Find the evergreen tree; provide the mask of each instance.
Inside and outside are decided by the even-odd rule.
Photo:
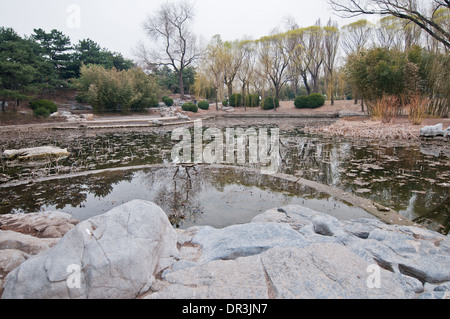
[[[62,32],[55,29],[52,30],[48,33],[41,29],[34,29],[34,34],[30,37],[34,40],[40,45],[43,51],[44,57],[51,62],[56,72],[58,79],[63,80],[70,78],[70,74],[67,70],[68,65],[71,58],[71,53],[72,47],[71,42],[69,37],[65,36]]]
[[[5,112],[5,105],[6,99],[14,99],[16,103],[23,99],[27,99],[28,95],[35,93],[44,86],[49,85],[52,77],[52,69],[50,64],[40,55],[41,49],[33,40],[21,38],[12,28],[8,28],[0,27],[0,93],[2,112]]]

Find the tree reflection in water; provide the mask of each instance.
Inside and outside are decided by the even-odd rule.
[[[280,140],[281,172],[340,188],[347,192],[371,199],[435,230],[446,233],[450,230],[449,188],[450,184],[450,153],[448,143],[440,148],[428,143],[405,145],[379,141],[351,140],[307,135],[296,129],[281,132]],[[45,209],[63,209],[76,212],[82,217],[98,213],[100,202],[106,210],[118,203],[136,198],[152,200],[163,206],[176,224],[181,225],[194,224],[204,220],[211,210],[221,211],[222,219],[247,220],[251,210],[257,212],[267,205],[279,206],[281,202],[287,202],[282,196],[270,202],[270,195],[278,183],[265,176],[242,170],[231,173],[226,170],[216,171],[209,167],[177,167],[165,169],[142,172],[119,172],[81,177],[0,189],[0,213],[21,212],[33,212]],[[50,144],[70,150],[71,156],[58,162],[24,163],[7,162],[0,158],[0,184],[43,176],[110,168],[163,163],[170,163],[170,151],[174,143],[168,133],[146,132],[122,132],[84,135],[55,136],[51,134],[34,138],[7,141],[2,147],[12,149]],[[302,201],[307,197],[320,198],[318,194],[305,195],[309,192],[296,189],[290,194],[300,194]],[[234,214],[237,209],[241,215],[247,214],[246,219],[227,217]],[[285,184],[281,191],[287,191],[291,186]],[[230,205],[233,200],[240,200],[235,207]],[[255,201],[256,194],[263,196]],[[93,198],[98,206],[92,206]]]

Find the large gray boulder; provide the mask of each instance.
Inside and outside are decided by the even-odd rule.
[[[169,222],[166,215],[159,206],[150,202],[135,200],[113,209],[107,213],[81,222],[71,230],[53,247],[29,259],[9,273],[5,280],[2,298],[38,299],[63,298],[134,298],[149,289],[157,274],[173,262],[173,257],[178,254],[176,233]]]

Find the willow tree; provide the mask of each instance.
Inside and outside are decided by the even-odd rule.
[[[308,71],[312,84],[312,93],[318,93],[319,89],[319,78],[322,67],[324,55],[323,38],[324,33],[322,28],[320,25],[320,20],[318,20],[315,25],[302,29],[303,34],[302,39],[302,45],[304,49],[304,61],[307,72]]]
[[[371,38],[373,30],[373,26],[370,22],[365,19],[361,19],[351,23],[342,27],[341,29],[342,35],[342,39],[341,43],[344,50],[347,55],[347,60],[358,58],[361,52],[366,49]],[[359,94],[360,92],[357,90],[355,85],[352,85],[352,89],[354,97],[354,104],[358,104]],[[364,112],[364,104],[361,100],[361,108]]]
[[[275,92],[275,98],[279,100],[279,94],[282,87],[290,78],[288,70],[288,66],[291,61],[291,55],[287,45],[288,37],[286,32],[263,37],[257,40],[258,46],[258,62],[263,73],[268,81],[273,85]],[[273,108],[276,112],[276,107]]]
[[[295,85],[297,86],[298,79],[301,78],[304,85],[309,95],[311,93],[311,89],[308,80],[308,74],[305,61],[306,61],[305,56],[306,53],[305,48],[303,45],[303,34],[304,34],[302,29],[293,29],[287,32],[288,40],[287,45],[291,55],[290,72]]]
[[[331,105],[334,105],[335,85],[335,75],[334,73],[336,58],[339,46],[339,41],[340,35],[337,23],[334,22],[330,19],[328,22],[327,26],[324,27],[324,64],[327,82],[327,90],[330,94]]]
[[[422,32],[420,28],[416,25],[408,21],[391,16],[386,16],[388,17],[384,17],[378,21],[376,29],[376,33],[379,45],[388,49],[393,48],[400,50],[408,50],[416,45],[420,45]]]
[[[247,40],[243,40],[238,44],[240,45],[243,59],[240,67],[237,74],[237,77],[241,84],[242,95],[244,104],[244,110],[246,110],[247,103],[246,102],[246,93],[250,92],[249,87],[253,77],[255,76],[256,54],[256,45],[254,41]]]
[[[229,98],[233,93],[233,84],[237,74],[243,62],[244,58],[244,50],[239,41],[227,41],[223,43],[221,49],[220,56],[222,67],[223,80],[225,85],[227,86],[228,94]]]
[[[351,23],[342,27],[342,46],[344,50],[347,55],[354,54],[358,54],[365,49],[368,45],[372,37],[372,33],[374,27],[372,23],[365,19],[361,19]]]
[[[218,110],[218,96],[220,88],[223,86],[223,49],[222,51],[223,44],[220,35],[215,35],[207,46],[204,55],[199,64],[197,72],[197,77],[195,83],[196,91],[197,95],[205,96],[210,87],[214,90],[216,102],[216,110]]]
[[[168,2],[163,4],[153,15],[148,17],[143,26],[147,34],[155,43],[157,49],[149,52],[142,46],[138,49],[140,58],[146,62],[148,66],[171,66],[178,76],[180,93],[182,98],[184,98],[183,70],[194,63],[201,55],[201,51],[198,45],[196,35],[193,33],[191,25],[194,15],[194,7],[186,1],[174,3]]]

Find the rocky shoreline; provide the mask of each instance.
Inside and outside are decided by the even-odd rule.
[[[441,121],[435,125],[413,125],[403,119],[399,119],[397,123],[385,123],[367,118],[358,118],[354,119],[344,118],[336,121],[330,125],[317,127],[306,127],[304,132],[315,134],[322,134],[328,136],[333,136],[351,138],[359,138],[381,140],[419,141],[422,138],[439,138],[448,141],[450,129],[450,122],[446,119],[433,119],[426,122],[432,124]],[[445,124],[447,128],[443,129]]]
[[[300,206],[287,206],[271,209],[257,216],[249,223],[218,229],[208,226],[197,226],[186,229],[174,229],[168,220],[166,213],[156,204],[141,200],[134,200],[93,218],[80,222],[61,212],[0,216],[0,283],[3,299],[48,299],[71,298],[128,299],[181,299],[190,298],[201,299],[334,298],[357,299],[390,298],[410,299],[415,298],[450,298],[450,237],[433,231],[413,226],[388,225],[376,219],[364,219],[340,221],[331,216]]]

